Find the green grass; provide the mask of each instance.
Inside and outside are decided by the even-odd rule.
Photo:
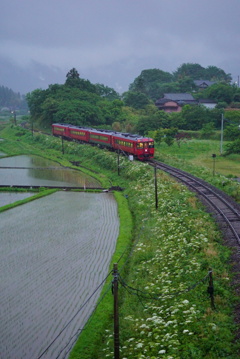
[[[33,195],[33,196],[17,201],[13,203],[8,204],[4,206],[0,207],[0,213],[7,210],[11,209],[20,205],[22,205],[32,201],[43,197],[51,194],[57,191],[58,190],[54,189],[47,190],[43,188],[39,191],[39,193]],[[10,192],[13,190],[6,189],[5,188],[1,189],[2,192],[6,192],[6,191]],[[19,189],[18,191],[15,192],[19,192]]]
[[[205,167],[211,171],[213,171],[213,161],[212,154],[216,154],[215,165],[215,172],[227,176],[235,176],[240,177],[240,155],[230,155],[226,157],[220,155],[220,141],[206,140],[199,140],[193,139],[181,144],[180,148],[175,142],[173,146],[168,146],[164,143],[156,146],[156,156],[165,159],[169,157],[173,159],[179,159],[190,163],[195,166]],[[225,146],[227,144],[224,142]]]
[[[236,298],[231,287],[231,276],[228,262],[230,253],[222,244],[222,236],[212,218],[205,210],[192,193],[161,171],[157,171],[159,208],[155,209],[154,170],[146,164],[135,161],[131,162],[121,157],[120,177],[117,173],[117,154],[87,146],[81,146],[71,143],[66,146],[66,153],[62,156],[60,144],[53,138],[44,139],[42,135],[35,141],[27,134],[22,136],[19,142],[15,136],[17,129],[3,130],[6,141],[0,142],[0,150],[7,153],[19,153],[24,150],[52,158],[67,164],[71,159],[79,160],[87,167],[95,171],[100,178],[111,183],[125,188],[125,192],[116,194],[121,225],[116,251],[112,259],[110,267],[121,258],[119,268],[121,276],[128,287],[120,285],[120,331],[121,357],[129,359],[198,359],[239,358],[239,345],[233,341],[236,328],[233,318],[233,310]],[[113,299],[108,281],[102,291],[106,294],[81,335],[71,354],[70,359],[94,359],[113,358],[113,324],[112,317]],[[157,156],[166,162],[190,169],[220,185],[222,177],[217,175],[213,178],[210,170],[199,167],[191,163],[205,151],[206,146],[193,142],[188,144],[191,148],[183,148],[177,152],[177,148],[165,148],[161,144],[157,151]],[[216,311],[212,309],[207,291],[208,281],[205,279],[211,266],[213,269]],[[224,188],[230,189],[231,180]]]

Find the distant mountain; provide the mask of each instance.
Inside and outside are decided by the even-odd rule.
[[[14,63],[7,59],[0,56],[0,85],[5,86],[12,89],[16,92],[20,92],[21,94],[25,94],[34,90],[38,88],[42,89],[46,89],[50,84],[59,83],[64,83],[66,78],[66,73],[56,67],[51,67],[32,61],[30,65],[24,67]]]

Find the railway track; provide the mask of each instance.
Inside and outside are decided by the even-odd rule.
[[[214,187],[208,183],[203,180],[196,177],[186,172],[176,168],[167,165],[161,162],[155,160],[151,160],[150,165],[154,166],[158,169],[162,170],[168,173],[179,181],[186,185],[189,189],[197,193],[197,195],[210,212],[214,215],[220,227],[223,232],[225,240],[227,245],[235,249],[235,253],[239,258],[240,254],[240,205],[236,203],[233,199],[220,190]]]

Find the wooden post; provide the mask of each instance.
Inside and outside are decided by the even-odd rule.
[[[14,124],[16,125],[17,124],[16,121],[16,111],[14,110],[13,114],[14,112]]]
[[[118,266],[115,262],[113,272],[113,285],[114,305],[114,359],[120,359],[119,342],[119,323],[118,304]]]
[[[157,168],[155,163],[154,170],[154,175],[155,191],[155,208],[158,209],[158,196],[157,181]]]
[[[215,166],[216,154],[212,154],[213,162],[213,177],[215,174]]]
[[[32,138],[34,133],[33,124],[33,117],[31,122],[32,132]]]
[[[118,150],[118,158],[117,162],[118,168],[118,177],[120,174],[120,159],[119,148]]]
[[[64,154],[64,146],[63,135],[62,138],[62,154]]]
[[[215,309],[214,298],[214,292],[213,281],[212,270],[210,267],[209,272],[209,281],[208,292],[210,296],[211,302],[211,306],[214,310]]]

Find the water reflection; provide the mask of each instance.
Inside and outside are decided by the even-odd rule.
[[[8,204],[13,203],[20,200],[30,197],[34,195],[34,193],[24,192],[23,193],[17,192],[19,193],[13,192],[1,192],[0,195],[0,207],[4,206]]]
[[[19,156],[0,158],[0,167],[5,167],[0,169],[0,185],[12,186],[17,185],[42,186],[60,186],[93,187],[100,187],[99,182],[93,178],[79,171],[65,168],[53,161],[36,156]]]

